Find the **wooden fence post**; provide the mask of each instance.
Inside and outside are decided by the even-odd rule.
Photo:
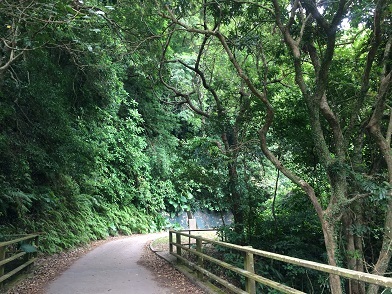
[[[0,261],[3,261],[5,259],[6,247],[7,246],[1,246],[0,249]],[[0,265],[0,279],[4,274],[4,266],[6,265]],[[2,284],[0,281],[0,285]]]
[[[172,254],[173,252],[173,231],[169,230],[169,253]]]
[[[202,253],[202,240],[198,238],[196,240],[196,251],[200,253]],[[202,256],[198,256],[198,266],[202,268],[203,268],[203,258]],[[197,275],[199,279],[203,279],[203,274],[199,271],[198,270]]]
[[[39,235],[37,235],[34,239],[34,244],[37,249],[38,250],[34,253],[34,257],[37,257],[38,255],[39,240]]]
[[[190,235],[192,231],[197,229],[196,223],[196,219],[188,219],[188,228],[189,226],[188,234]],[[189,235],[188,240],[188,248],[191,248],[191,238]]]
[[[177,233],[176,234],[176,243],[181,245],[181,235]],[[177,255],[181,256],[181,246],[180,248],[177,244],[176,249],[176,251]],[[181,261],[178,257],[177,259],[177,263],[181,263]]]
[[[247,252],[246,253],[245,257],[244,268],[245,270],[254,274],[255,273],[254,266],[254,258],[253,253]],[[247,293],[254,294],[256,293],[256,285],[255,280],[247,277],[245,279],[245,289]],[[248,247],[252,247],[250,246],[245,246]]]

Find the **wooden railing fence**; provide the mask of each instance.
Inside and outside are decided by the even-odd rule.
[[[254,249],[248,246],[241,246],[223,242],[203,237],[199,235],[192,235],[191,232],[199,230],[187,230],[179,231],[171,230],[169,233],[169,247],[170,253],[177,258],[177,262],[185,264],[194,269],[197,270],[199,278],[205,276],[230,290],[235,293],[247,294],[246,293],[256,294],[256,282],[261,284],[278,290],[284,293],[305,293],[303,292],[263,277],[255,273],[254,255],[275,260],[330,274],[338,275],[344,278],[356,280],[389,288],[392,288],[392,278],[361,272],[314,262],[260,250]],[[236,250],[245,254],[244,268],[240,268],[208,255],[204,253],[204,248],[205,244],[212,244]],[[241,289],[207,270],[203,265],[204,259],[216,265],[222,267],[245,277],[245,289]],[[193,262],[183,255],[183,250],[197,257],[197,261]],[[184,236],[189,243],[181,243]],[[195,240],[192,247],[190,239]]]
[[[3,241],[7,239],[9,240],[0,242],[0,284],[7,279],[11,277],[34,262],[37,257],[37,249],[39,242],[39,234],[30,234],[28,235],[6,236],[2,236]],[[16,265],[14,268],[12,265],[14,262]]]

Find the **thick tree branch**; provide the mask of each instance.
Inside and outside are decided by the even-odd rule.
[[[218,112],[222,115],[224,111],[223,109],[219,98],[218,95],[213,87],[208,83],[203,71],[200,68],[200,64],[201,58],[205,48],[207,42],[209,38],[209,36],[204,36],[203,42],[202,43],[199,49],[198,55],[195,64],[195,66],[193,67],[180,60],[177,61],[185,67],[195,72],[201,79],[204,88],[210,92],[214,99],[217,107]]]
[[[285,26],[282,22],[281,17],[281,11],[280,6],[277,0],[272,0],[275,12],[274,14],[276,23],[283,36],[286,43],[292,51],[293,55],[295,59],[299,59],[301,56],[298,44],[293,38],[290,33],[289,27]],[[302,73],[297,77],[295,78],[300,78],[301,75],[302,77]],[[301,91],[308,91],[305,89],[301,89]]]
[[[389,145],[391,144],[392,128],[392,107],[388,106],[389,112],[389,121],[386,134],[386,144]]]
[[[317,22],[319,26],[323,28],[326,33],[329,29],[329,24],[324,18],[319,11],[316,5],[316,3],[315,1],[307,0],[302,0],[302,4],[305,9],[312,15]]]
[[[311,19],[311,15],[310,14],[305,18],[304,14],[303,14],[301,10],[302,21],[301,30],[300,28],[300,33],[296,41],[298,45],[299,44],[303,41],[302,40],[306,26],[307,22]],[[302,7],[301,8],[302,10]]]
[[[381,130],[381,122],[386,106],[387,97],[388,97],[391,91],[392,77],[392,71],[391,71],[383,77],[381,81],[373,114],[367,126],[370,133],[376,142],[382,154],[387,165],[388,175],[388,180],[389,184],[392,184],[392,150],[390,144],[390,137],[384,137]],[[384,231],[382,247],[377,261],[373,269],[373,273],[381,275],[385,274],[392,256],[391,246],[392,240],[392,192],[389,190],[389,199],[387,209],[385,216]],[[369,288],[368,293],[377,293],[379,287],[372,284]],[[389,129],[388,128],[386,136],[388,136]]]
[[[236,70],[238,75],[242,78],[252,93],[254,95],[261,100],[266,107],[267,108],[267,112],[264,123],[262,127],[259,131],[259,136],[263,152],[271,162],[278,169],[287,177],[302,188],[308,195],[312,202],[318,215],[322,219],[324,215],[323,210],[318,200],[314,190],[309,184],[293,172],[284,166],[278,158],[269,150],[267,140],[267,134],[269,129],[272,124],[274,116],[274,112],[272,106],[265,95],[256,88],[249,78],[244,72],[237,61],[230,49],[223,35],[218,32],[217,31],[216,35],[220,41],[226,52],[230,60],[234,66]]]
[[[392,91],[392,73],[390,61],[392,36],[389,36],[384,52],[381,79],[379,89],[377,95],[373,113],[366,127],[377,144],[386,163],[388,174],[388,181],[391,186],[392,183],[392,150],[391,146],[392,118],[391,107],[387,105],[387,101]],[[379,256],[373,270],[374,274],[384,275],[389,265],[392,255],[391,247],[392,239],[392,191],[388,192],[389,199],[385,216],[383,241]],[[368,86],[371,67],[376,54],[376,50],[381,42],[381,35],[382,9],[385,2],[381,0],[377,4],[374,19],[374,30],[373,43],[369,53],[362,86]],[[381,126],[384,112],[388,108],[390,112],[390,117],[385,136],[383,136]],[[369,285],[368,294],[374,294],[378,292],[378,286],[374,285]],[[365,97],[360,97],[362,101]],[[360,102],[359,100],[357,107]]]
[[[335,151],[339,159],[342,160],[345,158],[345,142],[339,120],[334,113],[330,107],[328,103],[325,93],[322,97],[320,105],[320,109],[324,117],[328,122],[328,123],[332,130],[334,139],[335,141]]]
[[[381,132],[381,121],[383,117],[385,108],[386,108],[386,103],[388,95],[390,91],[392,80],[392,70],[386,76],[381,79],[380,85],[374,110],[370,120],[367,127],[373,135],[378,143],[381,143],[390,149],[390,147],[386,143],[387,138],[384,138]],[[391,160],[390,171],[390,181],[392,184],[392,162]],[[388,154],[391,159],[392,161],[392,154]]]
[[[292,5],[292,6],[289,19],[286,26],[289,29],[291,29],[292,26],[295,22],[296,11],[300,6],[300,2],[299,0],[295,0]]]
[[[179,62],[177,61],[166,61],[165,59],[166,53],[172,38],[172,35],[174,31],[172,31],[169,35],[169,36],[164,45],[162,53],[161,60],[159,68],[159,77],[162,84],[168,89],[174,93],[176,97],[181,97],[185,99],[186,103],[189,107],[192,110],[196,113],[200,115],[205,117],[209,117],[209,114],[207,112],[203,111],[195,106],[192,102],[190,98],[192,95],[196,93],[194,90],[187,93],[185,93],[181,91],[175,87],[171,85],[164,79],[163,74],[162,72],[166,63]]]

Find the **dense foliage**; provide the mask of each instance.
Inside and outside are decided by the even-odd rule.
[[[0,83],[1,108],[0,119],[1,130],[0,145],[0,219],[2,235],[36,231],[43,232],[42,250],[52,252],[94,239],[106,237],[110,234],[154,231],[166,225],[159,212],[165,208],[166,194],[161,190],[166,180],[151,175],[158,164],[149,158],[148,147],[149,135],[143,125],[147,120],[143,120],[137,101],[139,96],[150,97],[147,91],[141,93],[133,89],[139,86],[139,81],[130,79],[132,59],[126,56],[128,50],[112,29],[108,20],[104,19],[104,12],[97,7],[87,7],[75,6],[73,2],[58,4],[20,1],[9,3],[2,3],[1,18],[6,25],[2,27],[3,44],[1,48],[2,72]]]
[[[234,215],[235,225],[229,239],[239,243],[250,243],[258,229],[268,224],[263,218],[262,204],[272,198],[271,213],[276,225],[283,229],[286,224],[276,211],[277,205],[284,195],[278,179],[280,174],[301,190],[311,203],[312,212],[321,229],[315,237],[324,241],[326,255],[316,254],[318,259],[324,259],[331,265],[342,265],[357,270],[383,274],[387,272],[392,253],[390,249],[392,218],[390,191],[392,180],[391,134],[392,130],[390,109],[391,87],[391,6],[386,1],[366,2],[337,1],[333,3],[310,1],[263,1],[177,1],[161,4],[156,13],[169,22],[160,66],[162,83],[173,93],[172,102],[181,105],[186,105],[196,114],[203,117],[212,137],[226,159],[226,172],[225,199]],[[330,275],[328,288],[333,293],[341,293],[346,290],[355,293],[377,293],[378,288],[353,281],[342,284],[338,276]],[[262,193],[257,188],[277,172],[269,173],[261,180],[255,176],[272,164],[278,171],[274,192],[270,183]],[[311,230],[302,222],[297,227],[303,233]],[[308,284],[305,291],[321,292]],[[300,255],[302,245],[296,244],[296,252]],[[255,200],[247,211],[246,204],[253,198]],[[259,236],[258,241],[268,240],[267,235]],[[290,215],[295,215],[296,208],[287,210]],[[263,155],[252,153],[259,147]],[[365,16],[357,14],[365,10],[370,12]],[[290,231],[290,239],[295,240],[295,233]],[[272,244],[276,245],[280,242],[274,239]],[[179,49],[178,43],[186,45]]]
[[[42,249],[52,252],[110,234],[154,231],[167,226],[162,214],[201,209],[232,212],[234,223],[220,229],[227,241],[362,271],[384,274],[390,270],[392,230],[392,206],[391,97],[392,69],[391,4],[384,0],[374,1],[227,1],[129,1],[31,1],[20,0],[0,2],[0,227],[2,235],[34,231],[45,232]],[[258,272],[307,292],[358,293],[376,293],[380,289],[353,281],[348,282],[287,266],[260,263]],[[229,259],[239,259],[228,252],[221,252]]]

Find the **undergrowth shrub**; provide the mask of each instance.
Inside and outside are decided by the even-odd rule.
[[[104,202],[101,198],[83,194],[78,194],[71,197],[66,201],[47,202],[44,206],[41,205],[40,210],[33,215],[27,214],[17,222],[14,226],[10,225],[0,227],[2,234],[16,234],[36,232],[41,232],[42,236],[40,242],[40,251],[49,253],[53,253],[79,245],[87,243],[92,240],[103,239],[111,235],[130,235],[134,233],[147,233],[161,229],[162,220],[156,216],[157,222],[154,217],[146,214],[139,210],[134,205],[129,205],[121,207],[117,204]]]

